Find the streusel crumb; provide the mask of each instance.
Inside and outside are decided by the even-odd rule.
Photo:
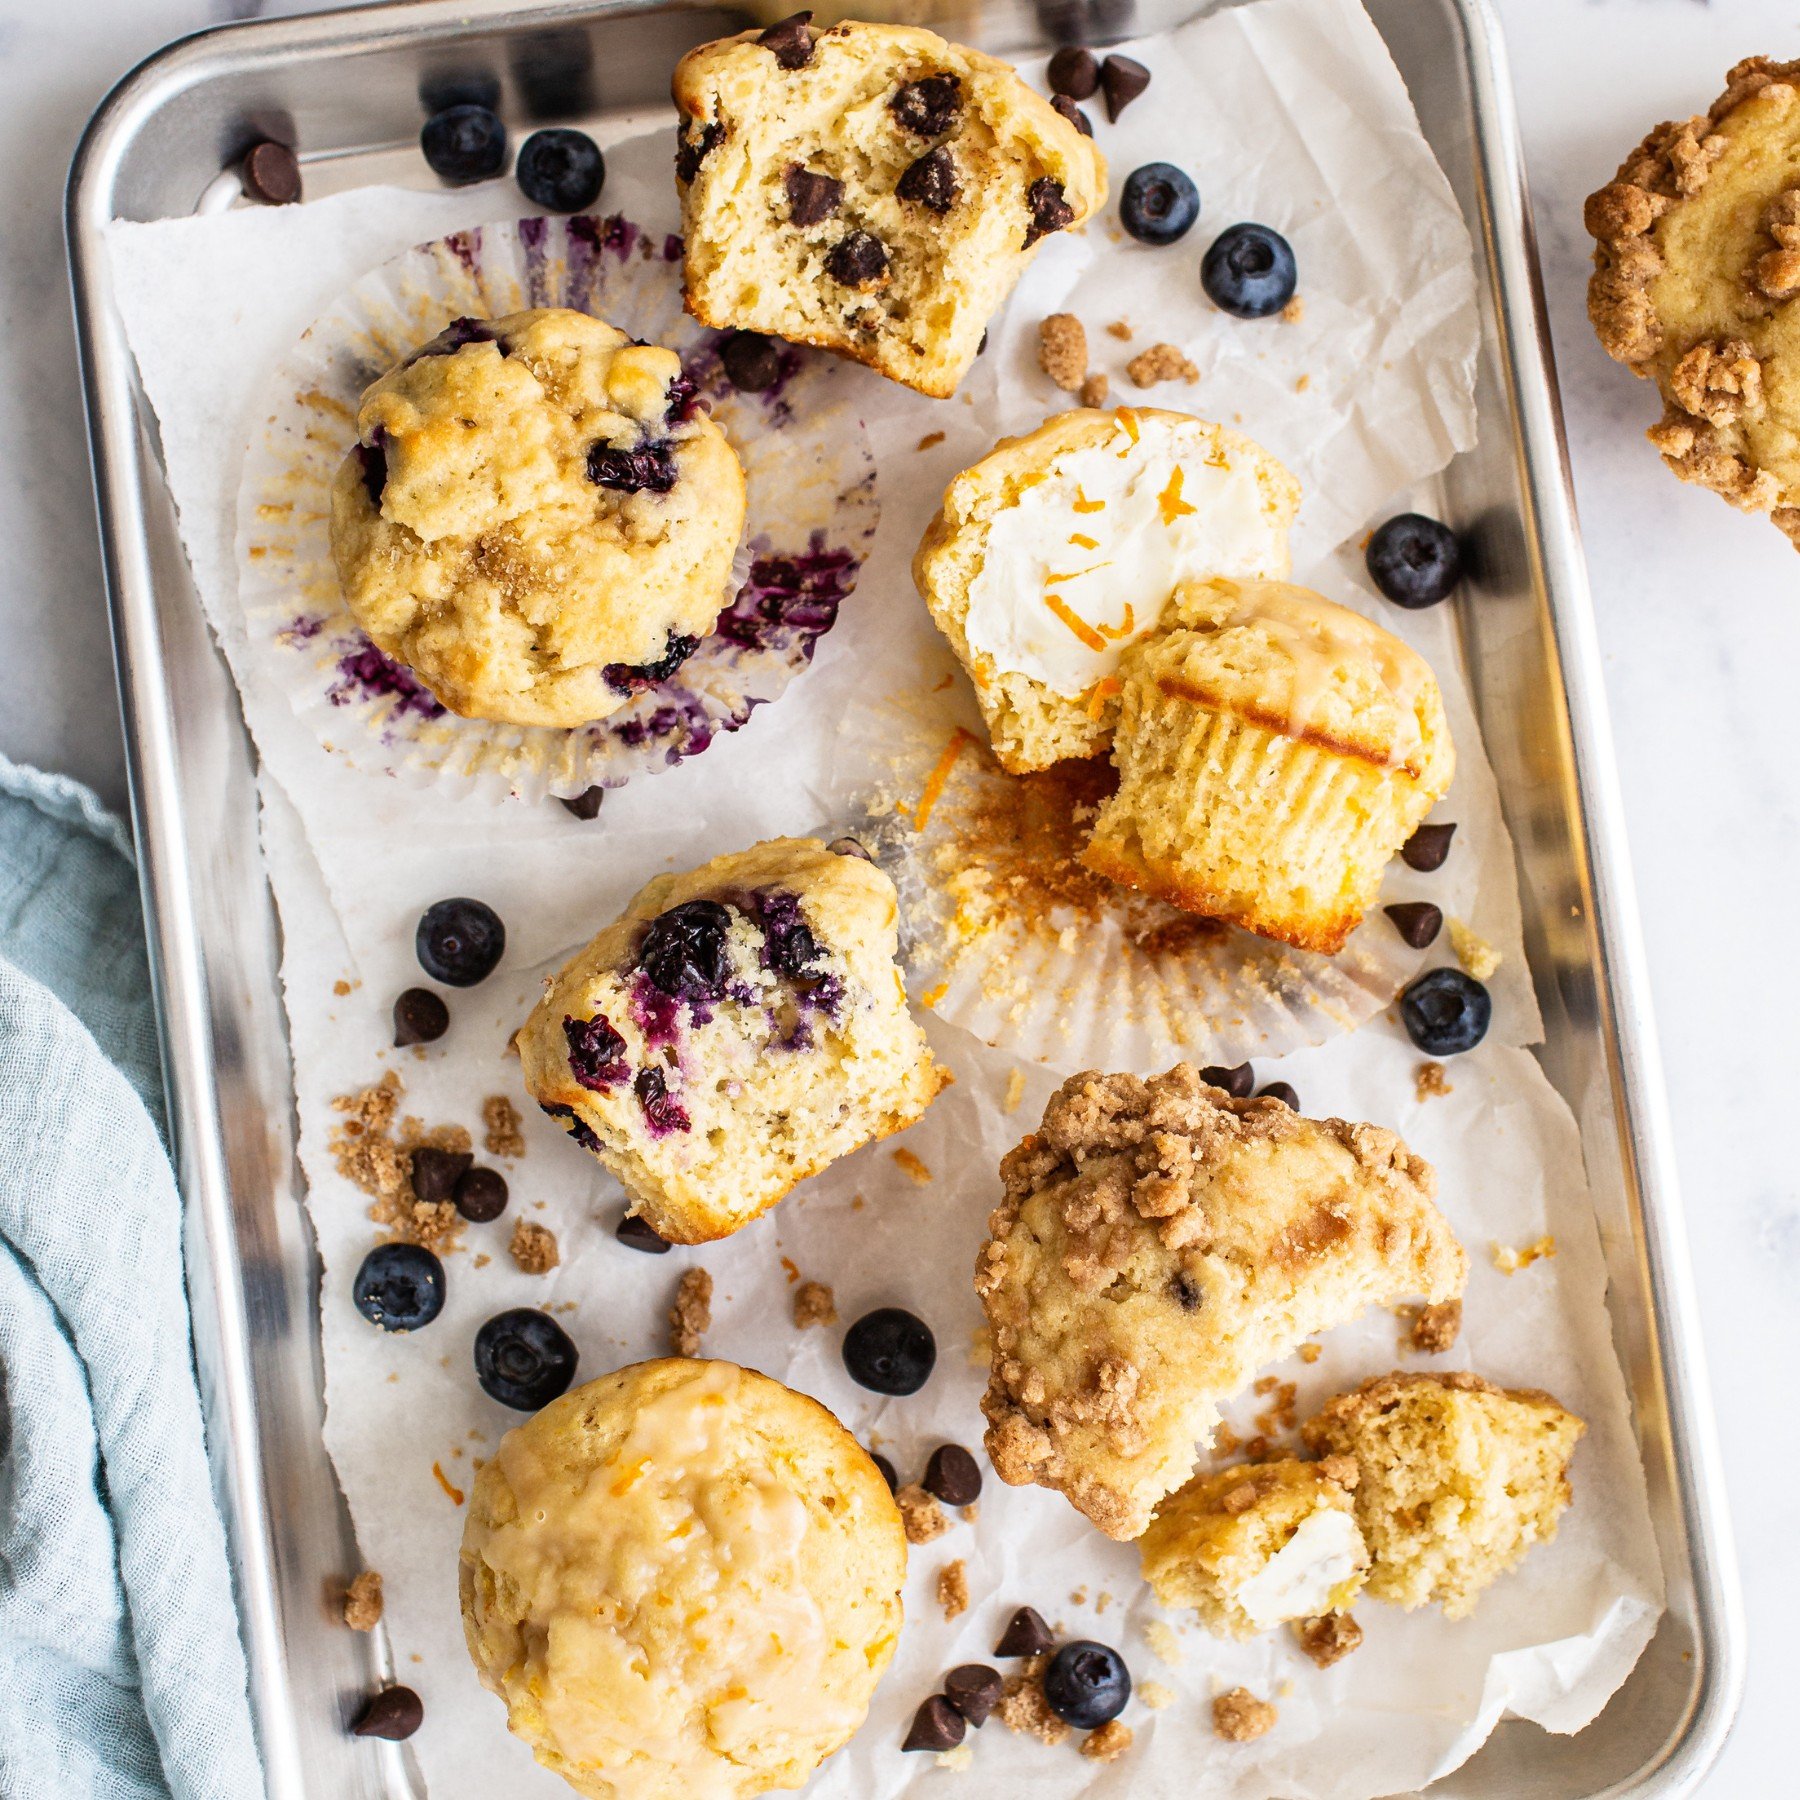
[[[1304,319],[1306,308],[1304,296],[1295,293],[1281,310],[1280,316],[1283,321],[1289,323],[1298,323]]]
[[[1084,1757],[1103,1762],[1113,1761],[1126,1752],[1133,1742],[1134,1734],[1131,1728],[1115,1718],[1095,1729],[1084,1739],[1079,1748]]]
[[[1133,329],[1128,319],[1122,318],[1109,323],[1105,328],[1109,335],[1120,341],[1127,341],[1133,336]]]
[[[895,1498],[908,1542],[922,1544],[935,1540],[950,1529],[949,1521],[937,1499],[917,1483],[904,1485],[897,1491]]]
[[[1277,1724],[1278,1712],[1274,1705],[1257,1697],[1247,1689],[1240,1686],[1216,1697],[1212,1703],[1214,1732],[1221,1739],[1233,1742],[1248,1742],[1267,1734]]]
[[[793,1315],[795,1326],[802,1328],[835,1324],[839,1320],[833,1290],[828,1284],[812,1280],[801,1281],[794,1294]]]
[[[1178,347],[1168,343],[1159,342],[1132,358],[1127,366],[1127,375],[1136,387],[1146,388],[1168,380],[1179,379],[1190,384],[1199,380],[1199,370]]]
[[[515,1160],[525,1154],[526,1145],[517,1108],[506,1095],[492,1095],[483,1100],[482,1113],[485,1128],[484,1143],[488,1154]]]
[[[1415,1073],[1415,1099],[1422,1104],[1428,1098],[1446,1096],[1455,1091],[1447,1079],[1444,1065],[1435,1061],[1427,1061],[1419,1065]]]
[[[1331,1666],[1356,1650],[1363,1641],[1363,1631],[1350,1613],[1333,1613],[1295,1622],[1293,1627],[1300,1649],[1320,1669]]]
[[[936,1596],[946,1620],[953,1620],[966,1611],[969,1603],[969,1590],[965,1564],[962,1559],[956,1559],[944,1566],[939,1572],[936,1584]]]
[[[1412,1347],[1423,1354],[1443,1354],[1453,1347],[1460,1333],[1464,1305],[1459,1298],[1449,1301],[1421,1307],[1413,1322],[1410,1335]]]
[[[1046,1654],[1028,1658],[1019,1670],[1007,1678],[995,1715],[1009,1730],[1032,1736],[1047,1744],[1054,1745],[1063,1742],[1069,1734],[1069,1727],[1051,1709],[1043,1693],[1042,1677],[1050,1659]]]
[[[688,1270],[681,1276],[668,1317],[673,1348],[676,1355],[691,1357],[699,1355],[703,1335],[712,1324],[711,1307],[714,1280],[706,1269],[696,1267]]]
[[[515,1225],[509,1245],[510,1254],[521,1272],[531,1275],[545,1275],[559,1265],[560,1257],[557,1239],[549,1228],[520,1218]]]
[[[343,1606],[343,1621],[351,1630],[370,1632],[381,1620],[383,1613],[383,1586],[381,1573],[374,1570],[364,1570],[354,1577],[348,1585]]]
[[[1039,359],[1041,368],[1059,388],[1072,392],[1080,389],[1087,374],[1088,354],[1085,329],[1074,314],[1058,313],[1045,318],[1040,325]]]
[[[1105,407],[1110,391],[1109,378],[1103,372],[1096,372],[1087,376],[1080,386],[1079,397],[1081,405],[1088,408],[1099,409]]]

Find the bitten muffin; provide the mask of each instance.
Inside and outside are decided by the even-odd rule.
[[[1659,386],[1664,416],[1647,434],[1677,477],[1709,488],[1745,511],[1764,512],[1800,547],[1800,308],[1800,64],[1753,56],[1730,70],[1725,91],[1706,113],[1657,126],[1622,164],[1614,180],[1587,200],[1584,220],[1597,243],[1588,312],[1608,355]]]
[[[1039,1128],[1001,1161],[1004,1193],[976,1262],[976,1284],[992,1333],[992,1362],[984,1405],[990,1461],[1006,1482],[1053,1487],[1112,1538],[1131,1539],[1145,1532],[1156,1504],[1186,1481],[1219,1420],[1219,1404],[1314,1333],[1347,1321],[1366,1308],[1420,1295],[1435,1303],[1461,1293],[1467,1259],[1433,1202],[1435,1173],[1392,1133],[1372,1125],[1304,1119],[1277,1099],[1232,1100],[1184,1063],[1153,1079],[1088,1072],[1068,1080],[1052,1098]]]
[[[951,482],[913,560],[914,582],[974,684],[997,759],[1014,774],[1040,770],[1062,759],[1099,755],[1110,745],[1119,710],[1119,665],[1127,648],[1157,629],[1167,600],[1181,581],[1207,577],[1285,577],[1289,568],[1288,536],[1300,503],[1300,486],[1281,464],[1247,437],[1202,420],[1166,410],[1121,408],[1114,411],[1075,409],[1053,417],[1025,436],[1006,440]]]
[[[745,477],[729,442],[697,403],[674,350],[634,343],[613,325],[571,309],[534,309],[487,321],[461,318],[364,391],[357,413],[357,443],[334,479],[330,537],[337,573],[350,611],[380,650],[408,665],[447,708],[463,716],[525,726],[572,727],[604,718],[677,667],[709,631],[729,598],[730,571],[745,519]]]
[[[987,324],[1045,235],[1082,224],[1105,201],[1105,164],[1096,147],[1003,63],[913,27],[847,22],[815,32],[804,12],[769,28],[702,45],[681,59],[672,87],[681,120],[676,164],[683,214],[687,307],[707,326],[762,331],[849,356],[929,396],[949,396],[976,355]]]
[[[1315,1463],[1292,1458],[1227,1468],[1198,1476],[1161,1503],[1138,1546],[1143,1574],[1164,1606],[1194,1608],[1212,1632],[1244,1639],[1284,1623],[1347,1610],[1362,1588],[1370,1556],[1356,1521],[1352,1495],[1358,1467],[1348,1458],[1334,1457]]]
[[[1332,1398],[1301,1430],[1305,1444],[1317,1454],[1352,1458],[1357,1466],[1355,1513],[1373,1557],[1366,1588],[1372,1597],[1411,1609],[1436,1601],[1450,1619],[1471,1614],[1482,1592],[1538,1543],[1551,1541],[1572,1493],[1565,1471],[1586,1425],[1547,1394],[1534,1390],[1503,1390],[1475,1375],[1394,1373]]]
[[[1215,581],[1185,584],[1170,603],[1165,630],[1129,650],[1121,665],[1121,711],[1112,749],[1120,784],[1097,818],[1082,860],[1093,870],[1190,912],[1217,918],[1305,950],[1336,953],[1376,897],[1383,870],[1452,781],[1454,754],[1438,685],[1428,665],[1407,645],[1361,616],[1288,583]]]
[[[858,1728],[900,1633],[907,1548],[898,1509],[873,1461],[825,1408],[769,1379],[725,1362],[666,1359],[633,1365],[571,1391],[507,1434],[474,1481],[460,1555],[461,1608],[467,1644],[483,1683],[506,1702],[509,1724],[542,1764],[592,1800],[730,1800],[798,1786]]]
[[[835,854],[814,839],[778,839],[648,883],[627,908],[553,979],[517,1037],[525,1084],[534,1098],[619,1177],[635,1211],[669,1241],[695,1243],[726,1236],[761,1214],[800,1181],[862,1145],[913,1124],[947,1081],[910,1012],[896,963],[898,910],[894,886],[880,869],[859,856]]]

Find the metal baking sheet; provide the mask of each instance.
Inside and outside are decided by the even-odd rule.
[[[264,135],[297,145],[309,196],[419,175],[415,147],[423,85],[479,71],[501,79],[509,118],[575,121],[666,104],[669,69],[687,47],[749,23],[744,15],[705,5],[428,3],[223,27],[171,45],[125,78],[94,116],[70,174],[67,225],[134,812],[187,1230],[199,1372],[246,1633],[254,1708],[273,1800],[396,1800],[425,1791],[406,1747],[349,1739],[345,1722],[384,1666],[382,1641],[343,1630],[331,1597],[356,1552],[324,1446],[316,1261],[302,1201],[273,904],[258,848],[253,749],[183,561],[148,410],[110,297],[100,232],[109,219],[177,217],[218,201],[218,172]],[[1693,1791],[1725,1738],[1742,1684],[1743,1631],[1584,565],[1579,545],[1509,79],[1487,0],[1367,0],[1474,233],[1484,326],[1477,390],[1480,438],[1441,478],[1449,512],[1474,544],[1475,573],[1455,601],[1482,727],[1519,854],[1527,946],[1547,1031],[1538,1055],[1579,1122],[1610,1273],[1612,1327],[1633,1400],[1668,1588],[1667,1614],[1634,1673],[1596,1722],[1572,1738],[1505,1722],[1472,1761],[1431,1787],[1432,1800],[1675,1796]],[[1009,4],[930,7],[929,21],[950,36],[1006,55],[1044,50],[1079,8]],[[1169,28],[1210,8],[1193,0],[1126,0],[1093,41]]]

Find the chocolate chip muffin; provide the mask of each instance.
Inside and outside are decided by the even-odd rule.
[[[330,544],[348,608],[379,649],[407,665],[447,708],[464,716],[524,726],[572,727],[604,718],[691,654],[730,598],[730,572],[745,518],[745,480],[732,446],[700,407],[672,349],[635,343],[613,325],[571,309],[534,309],[491,320],[459,319],[369,387],[359,401],[356,442],[333,483]]]
[[[1800,64],[1753,56],[1730,70],[1725,91],[1706,113],[1657,126],[1622,164],[1615,179],[1588,199],[1584,219],[1597,244],[1589,295],[1589,315],[1606,353],[1659,387],[1665,413],[1648,435],[1676,476],[1711,489],[1742,510],[1765,513],[1800,547],[1800,220]]]
[[[848,22],[815,31],[805,12],[768,28],[702,45],[682,58],[672,84],[680,121],[676,168],[683,210],[687,307],[710,327],[761,331],[847,355],[927,395],[949,396],[976,355],[987,323],[1044,237],[1089,219],[1106,197],[1105,163],[1094,145],[1001,62],[917,28]]]

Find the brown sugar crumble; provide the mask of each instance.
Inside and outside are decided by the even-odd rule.
[[[935,1540],[950,1529],[949,1521],[939,1502],[920,1485],[913,1483],[901,1487],[894,1496],[901,1515],[905,1534],[909,1543],[922,1544]]]
[[[709,1272],[702,1268],[690,1268],[679,1279],[674,1300],[668,1315],[673,1349],[676,1355],[691,1357],[698,1355],[704,1333],[710,1328],[713,1280]]]
[[[793,1317],[796,1327],[803,1328],[832,1325],[838,1322],[834,1293],[829,1285],[818,1281],[808,1280],[800,1283],[793,1294]]]
[[[1108,376],[1102,372],[1095,372],[1088,375],[1081,384],[1078,397],[1083,407],[1097,409],[1104,407],[1111,391]]]
[[[1278,1712],[1274,1705],[1253,1695],[1248,1689],[1240,1686],[1216,1697],[1212,1704],[1214,1732],[1219,1738],[1232,1742],[1248,1742],[1267,1734],[1277,1724]]]
[[[1271,1377],[1262,1377],[1255,1383],[1254,1392],[1269,1399],[1269,1405],[1256,1415],[1253,1421],[1259,1434],[1266,1436],[1294,1429],[1297,1422],[1296,1410],[1297,1386],[1291,1382],[1280,1382]]]
[[[1084,1739],[1079,1748],[1082,1756],[1102,1762],[1113,1761],[1130,1749],[1134,1736],[1133,1730],[1115,1718],[1098,1727]]]
[[[420,1202],[413,1190],[411,1177],[412,1151],[427,1146],[458,1152],[469,1151],[471,1140],[467,1130],[456,1125],[426,1129],[421,1121],[408,1115],[395,1123],[403,1087],[397,1072],[390,1070],[375,1084],[356,1093],[335,1097],[331,1106],[345,1118],[330,1131],[329,1145],[338,1173],[373,1200],[367,1215],[383,1232],[383,1241],[413,1242],[442,1254],[458,1246],[464,1223],[452,1201]]]
[[[373,1630],[383,1616],[383,1587],[381,1574],[374,1570],[364,1570],[354,1577],[348,1585],[343,1606],[343,1622],[352,1630],[367,1632]]]
[[[1160,342],[1137,354],[1127,365],[1127,376],[1137,388],[1146,388],[1165,381],[1179,379],[1190,384],[1198,381],[1200,371],[1176,345]]]
[[[485,1129],[484,1142],[488,1154],[515,1160],[525,1155],[526,1145],[517,1108],[506,1095],[491,1095],[482,1102],[482,1115]]]
[[[333,984],[333,994],[338,997],[343,997],[352,992],[352,985],[347,979],[339,978]]]
[[[1042,1677],[1050,1658],[1041,1653],[1026,1660],[1019,1670],[1007,1678],[994,1715],[1011,1731],[1028,1735],[1050,1745],[1060,1744],[1068,1737],[1070,1727],[1051,1710],[1043,1692]]]
[[[1463,1301],[1457,1298],[1445,1302],[1423,1306],[1413,1321],[1410,1336],[1412,1348],[1426,1354],[1442,1354],[1453,1347],[1460,1333],[1463,1313]]]
[[[1415,1099],[1421,1103],[1432,1097],[1446,1096],[1455,1091],[1447,1079],[1444,1065],[1435,1061],[1428,1061],[1420,1064],[1415,1072]]]
[[[1133,334],[1133,329],[1128,319],[1121,318],[1108,323],[1105,329],[1109,335],[1120,341],[1128,341]]]
[[[947,1621],[955,1619],[968,1609],[969,1591],[965,1563],[961,1558],[949,1562],[939,1571],[936,1584],[936,1597]]]
[[[1316,1364],[1320,1359],[1323,1353],[1322,1346],[1314,1342],[1302,1343],[1297,1353],[1302,1362],[1308,1365]]]
[[[1349,1655],[1361,1645],[1364,1632],[1349,1613],[1332,1613],[1295,1622],[1294,1631],[1301,1651],[1319,1668],[1327,1668]]]
[[[561,1259],[555,1234],[547,1227],[521,1219],[516,1223],[509,1245],[510,1254],[520,1271],[529,1275],[544,1275],[557,1267]]]
[[[1306,308],[1304,297],[1296,292],[1282,308],[1280,316],[1284,323],[1299,323],[1304,319]]]
[[[1085,330],[1080,320],[1073,314],[1059,313],[1044,318],[1039,327],[1039,363],[1045,374],[1062,390],[1074,392],[1081,388],[1088,371],[1088,354]]]

